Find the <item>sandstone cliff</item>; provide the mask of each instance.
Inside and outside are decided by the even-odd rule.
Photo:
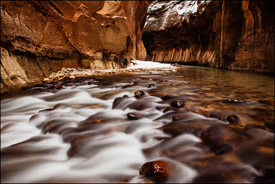
[[[274,73],[274,15],[271,1],[253,1],[248,1],[162,1],[154,2],[149,6],[143,37],[144,43],[148,53],[147,60],[174,62],[182,62],[215,67],[220,68],[228,68],[238,70],[248,70]]]
[[[130,58],[145,59],[146,53],[142,40],[141,29],[145,21],[145,16],[149,2],[141,1],[55,1],[47,0],[49,1],[1,1],[1,93],[18,89],[24,86],[40,82],[45,77],[51,73],[59,70],[63,67],[80,67],[97,69],[126,67],[129,62]]]

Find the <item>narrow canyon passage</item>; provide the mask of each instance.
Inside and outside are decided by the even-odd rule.
[[[1,1],[1,183],[234,183],[274,183],[274,25],[268,1],[235,1],[231,3],[224,1],[50,1]]]

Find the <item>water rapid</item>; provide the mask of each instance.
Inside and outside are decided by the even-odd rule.
[[[267,75],[218,70],[199,67],[180,67],[175,71],[170,70],[152,71],[105,76],[99,76],[63,81],[61,89],[49,89],[45,87],[34,87],[16,95],[2,98],[1,103],[1,182],[8,183],[35,183],[39,182],[52,183],[65,182],[69,183],[76,182],[98,183],[103,182],[126,182],[130,183],[156,181],[160,181],[158,176],[152,176],[140,168],[147,162],[161,161],[167,164],[168,174],[164,182],[182,183],[187,182],[251,182],[270,181],[271,175],[274,171],[274,78]]]

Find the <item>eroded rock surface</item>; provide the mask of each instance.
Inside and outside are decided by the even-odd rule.
[[[269,72],[274,73],[274,15],[270,1],[236,1],[232,2],[222,1],[173,1],[167,2],[163,1],[155,2],[149,5],[143,37],[144,43],[148,53],[148,60],[171,62],[180,62],[204,65],[220,68],[228,68],[238,70],[249,70],[261,72]]]
[[[33,83],[37,83],[54,71],[58,71],[63,67],[79,67],[97,69],[109,69],[125,67],[129,64],[130,58],[143,59],[147,56],[141,37],[141,29],[145,21],[145,17],[148,5],[145,1],[140,2],[136,1],[129,2],[109,1],[5,1],[1,3],[1,93],[17,89],[23,86]]]

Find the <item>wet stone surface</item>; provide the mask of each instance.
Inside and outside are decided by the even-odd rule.
[[[160,182],[165,182],[167,180],[168,176],[168,165],[165,161],[159,160],[158,161],[154,161],[145,163],[140,169],[139,172],[140,174],[153,180],[153,181]]]
[[[257,74],[234,72],[194,67],[180,67],[175,71],[164,71],[166,70],[121,73],[109,75],[101,75],[89,77],[65,77],[58,79],[50,80],[16,94],[5,96],[1,101],[1,182],[24,182],[31,183],[42,182],[47,183],[64,182],[111,183],[115,182],[128,183],[152,183],[165,182],[169,183],[236,182],[274,182],[274,102],[274,77]]]

